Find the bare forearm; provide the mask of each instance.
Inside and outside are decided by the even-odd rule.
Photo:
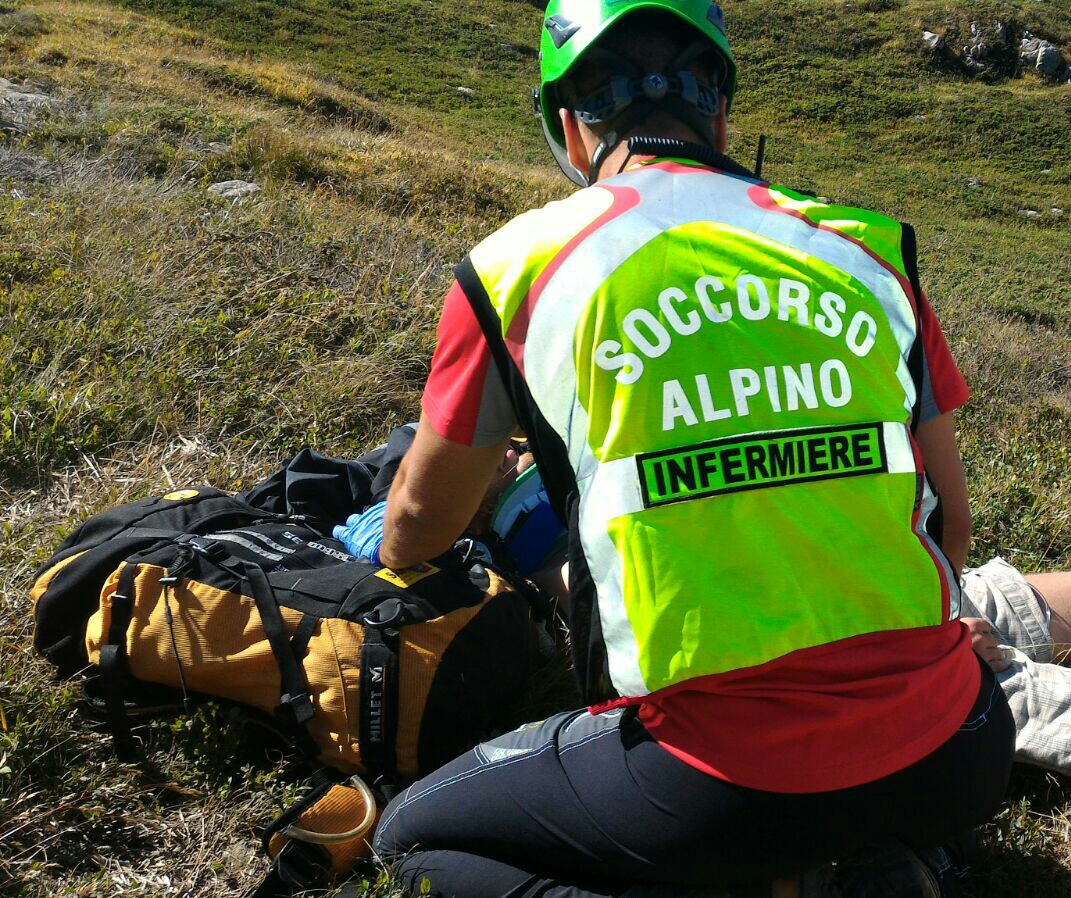
[[[942,548],[957,574],[961,574],[965,566],[969,552],[972,535],[972,519],[969,509],[962,508],[949,514],[945,514],[943,523]]]
[[[508,442],[484,447],[471,447],[452,442],[437,435],[423,417],[414,442],[400,466],[388,497],[383,542],[379,551],[380,560],[390,568],[404,568],[430,559],[446,551],[463,532],[477,511],[491,475],[496,469]]]
[[[384,565],[393,569],[407,568],[435,557],[450,548],[463,531],[464,523],[455,528],[448,524],[429,527],[429,523],[435,522],[434,516],[415,503],[402,490],[398,496],[392,488],[388,503],[384,531],[384,540],[379,553],[380,560]]]

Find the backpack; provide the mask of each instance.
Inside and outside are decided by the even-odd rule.
[[[411,434],[356,462],[340,462],[305,451],[253,490],[236,497],[201,485],[122,505],[86,520],[40,570],[33,588],[36,646],[66,677],[81,676],[88,698],[103,708],[121,756],[133,754],[130,714],[214,696],[272,716],[276,727],[306,756],[329,766],[315,777],[305,798],[268,828],[264,844],[274,859],[272,895],[343,872],[364,854],[376,807],[358,774],[375,783],[384,798],[399,785],[437,768],[489,734],[524,687],[537,656],[536,619],[544,610],[530,585],[513,586],[465,541],[430,564],[396,572],[348,555],[343,545],[325,534],[347,514],[385,496],[393,461],[407,446]]]
[[[196,486],[128,503],[93,516],[78,527],[62,542],[53,556],[38,570],[30,593],[35,611],[34,646],[43,656],[57,667],[60,676],[68,678],[84,670],[88,663],[84,640],[84,630],[90,616],[98,606],[101,587],[107,578],[125,558],[177,533],[200,533],[239,527],[268,516],[267,512],[244,503],[241,499],[209,486]]]

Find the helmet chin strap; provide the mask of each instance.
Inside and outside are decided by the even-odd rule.
[[[620,141],[616,131],[612,130],[605,134],[592,155],[588,172],[586,176],[587,186],[596,183],[599,171],[606,158],[616,147]]]
[[[621,115],[613,128],[605,132],[591,157],[588,171],[586,175],[586,187],[596,183],[600,169],[607,158],[630,131],[644,119],[655,106],[655,100],[644,99],[634,103]],[[695,107],[678,97],[672,96],[661,101],[665,108],[674,118],[691,127],[713,152],[716,145],[716,138],[710,120],[699,112]],[[631,152],[632,144],[631,138],[628,144]],[[697,146],[693,143],[689,146]]]

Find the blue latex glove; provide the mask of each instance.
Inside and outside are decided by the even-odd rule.
[[[351,554],[369,560],[375,564],[380,564],[379,551],[384,538],[384,522],[386,510],[386,501],[369,507],[363,513],[350,515],[345,524],[335,526],[332,531],[334,538],[342,542]]]

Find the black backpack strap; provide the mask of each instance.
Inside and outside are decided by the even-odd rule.
[[[246,563],[241,566],[241,574],[249,585],[267,638],[279,669],[281,685],[280,704],[276,711],[286,726],[299,749],[311,757],[317,756],[319,751],[307,730],[307,725],[314,715],[314,709],[301,662],[286,634],[285,625],[272,589],[263,570],[255,565]]]
[[[358,727],[358,743],[362,762],[368,772],[375,777],[397,773],[396,739],[399,716],[399,672],[400,630],[404,613],[401,602],[393,599],[379,605],[360,619],[365,628],[360,660],[360,703]]]
[[[307,653],[309,642],[320,619],[313,615],[304,613],[290,641],[290,651],[300,663]]]
[[[105,643],[100,649],[99,662],[108,725],[111,731],[117,756],[124,761],[132,759],[135,753],[126,706],[126,684],[128,677],[126,662],[126,637],[132,617],[135,581],[138,569],[136,564],[125,563],[121,570],[117,587],[111,598],[112,615]]]
[[[330,858],[326,850],[321,846],[290,840],[276,858],[264,880],[249,896],[249,898],[290,898],[297,893],[323,886],[330,876]]]

